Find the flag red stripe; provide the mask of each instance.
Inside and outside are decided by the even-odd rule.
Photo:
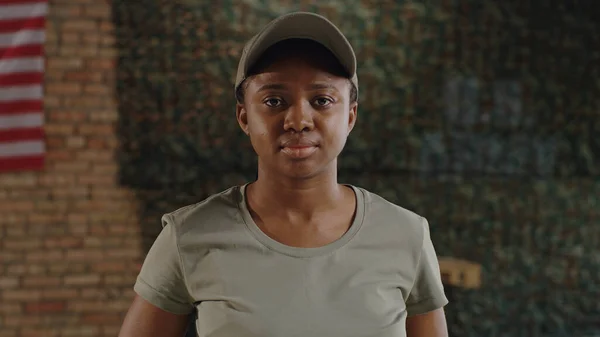
[[[43,169],[45,159],[43,155],[39,155],[35,156],[8,157],[0,157],[0,171],[6,172],[11,171],[36,170]]]
[[[46,18],[42,16],[43,17],[35,17],[20,19],[0,20],[0,33],[16,32],[23,29],[45,29],[45,24]]]
[[[24,57],[41,56],[43,52],[43,44],[33,44],[31,45],[24,45],[13,47],[4,48],[0,48],[0,60],[13,58]]]
[[[46,0],[0,0],[0,5],[9,5],[22,4],[41,3],[45,3],[48,1]]]
[[[5,86],[5,85],[9,86],[20,85],[37,84],[41,84],[43,80],[43,72],[23,72],[21,73],[14,73],[10,74],[0,75],[0,86]]]
[[[35,128],[19,128],[4,130],[0,130],[0,142],[11,142],[22,141],[37,140],[44,139],[44,132],[42,127],[37,127]]]
[[[46,18],[42,13],[41,5],[45,6],[48,0],[0,0],[0,12],[10,11],[12,5],[24,5],[31,6],[32,11],[27,18],[27,7],[13,7],[19,10],[19,15],[6,15],[6,19],[0,21],[0,34],[8,34],[9,42],[11,35],[28,31],[36,32],[36,37],[40,36],[39,32],[45,30]],[[45,154],[37,154],[33,155],[24,153],[0,156],[0,172],[32,170],[39,170],[44,168]],[[0,144],[10,144],[14,142],[33,141],[43,141],[45,137],[43,127],[9,127],[5,125],[5,129],[0,129]],[[43,85],[44,73],[23,68],[22,72],[17,70],[10,73],[0,74],[0,88],[7,88],[20,85]],[[43,99],[27,100],[0,101],[0,116],[14,116],[18,118],[21,113],[43,113]],[[0,47],[0,62],[13,59],[40,56],[44,56],[44,43],[32,43],[24,45],[11,45]]]
[[[22,100],[20,101],[12,101],[4,103],[0,103],[0,115],[9,115],[22,113],[33,112],[41,112],[43,108],[43,100]]]

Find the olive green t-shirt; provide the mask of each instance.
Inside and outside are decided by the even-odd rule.
[[[205,337],[405,337],[406,316],[421,314],[442,307],[448,303],[441,281],[438,261],[432,244],[426,219],[362,188],[352,186],[357,200],[355,217],[348,231],[339,239],[325,246],[314,248],[291,247],[278,242],[263,233],[253,221],[244,198],[245,185],[230,188],[199,203],[185,207],[162,217],[163,228],[147,256],[134,287],[137,294],[163,310],[177,314],[187,314],[197,311],[197,336]]]

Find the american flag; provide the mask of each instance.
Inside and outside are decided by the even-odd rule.
[[[43,125],[43,80],[44,64],[45,21],[48,8],[47,0],[0,0],[0,171],[11,171],[34,170],[43,168],[45,148]]]

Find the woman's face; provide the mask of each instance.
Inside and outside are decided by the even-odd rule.
[[[357,112],[357,103],[350,101],[350,83],[348,79],[334,75],[328,71],[327,64],[319,54],[301,53],[296,56],[282,58],[265,67],[260,73],[251,77],[245,89],[244,102],[237,107],[237,118],[241,127],[249,136],[254,149],[258,156],[260,169],[291,178],[309,178],[337,168],[337,158],[344,146],[347,138],[355,123]]]

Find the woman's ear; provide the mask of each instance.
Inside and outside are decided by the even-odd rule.
[[[358,102],[354,102],[350,104],[349,114],[348,127],[348,136],[353,129],[356,123],[357,116],[358,112]]]
[[[248,126],[247,113],[243,104],[237,103],[236,106],[236,118],[240,127],[245,134],[247,135],[249,134],[248,130]]]

